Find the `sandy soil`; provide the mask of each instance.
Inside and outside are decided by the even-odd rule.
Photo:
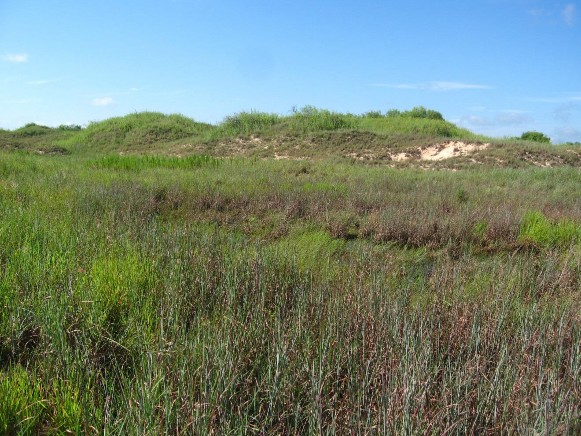
[[[465,156],[476,151],[485,150],[490,144],[486,143],[485,144],[465,143],[461,141],[452,141],[448,143],[434,145],[420,150],[422,160],[428,160],[437,161],[459,156]]]

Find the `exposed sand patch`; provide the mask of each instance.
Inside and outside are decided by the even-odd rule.
[[[297,156],[290,156],[286,154],[280,154],[274,153],[274,160],[289,160],[298,161],[305,160],[308,158]]]
[[[420,159],[435,161],[447,159],[460,156],[464,156],[474,152],[486,149],[491,144],[487,143],[482,144],[470,143],[465,143],[461,141],[452,141],[448,143],[434,145],[423,149],[420,147]]]
[[[377,158],[376,157],[372,152],[368,150],[365,150],[361,152],[355,152],[347,153],[346,156],[361,161],[372,161]]]
[[[474,152],[486,149],[491,144],[487,143],[480,144],[474,143],[467,143],[460,141],[451,141],[447,143],[437,144],[423,148],[422,146],[418,149],[420,153],[419,159],[426,161],[438,161],[460,156],[466,156]],[[389,158],[395,162],[402,162],[418,158],[415,153],[405,152],[396,153],[388,154]],[[359,160],[372,160],[377,157],[371,153],[350,153],[346,155]]]
[[[407,153],[398,153],[390,156],[393,161],[395,161],[399,162],[409,160],[411,156]]]

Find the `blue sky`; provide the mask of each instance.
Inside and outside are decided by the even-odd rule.
[[[146,0],[54,1],[0,0],[0,128],[14,129],[32,121],[51,126],[70,123],[81,124],[144,110],[183,114],[200,121],[218,122],[228,115],[248,109],[287,114],[292,108],[308,105],[343,112],[362,113],[370,110],[407,109],[420,105],[442,112],[446,119],[476,132],[497,136],[514,136],[528,130],[539,130],[552,137],[553,141],[581,141],[581,2],[529,0],[416,1],[402,2],[377,1],[283,0]]]

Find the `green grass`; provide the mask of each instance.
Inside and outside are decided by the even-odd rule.
[[[568,246],[578,241],[581,241],[581,226],[572,220],[562,219],[557,222],[552,222],[539,212],[530,212],[525,214],[522,221],[519,237],[521,241],[539,245],[545,247],[551,247]]]
[[[210,125],[196,122],[179,114],[167,115],[154,112],[142,112],[120,117],[112,118],[101,122],[93,123],[83,130],[75,140],[81,144],[89,147],[101,149],[109,147],[122,148],[137,148],[160,142],[168,142],[173,140],[202,135],[212,129]]]
[[[570,235],[581,224],[578,172],[575,168],[479,170],[452,172],[389,169],[325,161],[296,162],[245,159],[225,160],[218,165],[212,159],[151,156],[38,155],[2,152],[0,170],[0,431],[11,433],[104,433],[227,433],[250,432],[303,433],[545,432],[556,434],[577,432],[579,412],[581,251],[578,238]]]
[[[361,164],[343,156],[351,150],[413,150],[428,140],[436,143],[450,137],[480,140],[427,112],[415,111],[423,117],[375,113],[354,116],[306,107],[287,116],[241,112],[212,127],[178,116],[146,113],[109,120],[82,129],[24,126],[23,133],[0,131],[0,434],[70,433],[287,434],[356,433],[413,434],[518,433],[575,434],[579,432],[581,355],[581,181],[575,148],[497,141],[480,157],[482,164],[454,161],[455,172]],[[267,145],[279,153],[299,153],[308,160],[260,159]],[[563,159],[557,168],[537,168],[532,162]]]
[[[123,156],[117,155],[109,155],[98,159],[92,163],[95,167],[105,169],[127,170],[138,171],[149,168],[190,169],[207,165],[212,166],[216,166],[220,164],[219,160],[208,156],[200,155],[194,155],[182,158],[156,155],[127,155]]]
[[[299,135],[317,132],[343,130],[357,130],[380,134],[388,134],[393,133],[407,135],[417,135],[425,137],[460,138],[472,138],[477,136],[442,119],[423,118],[403,116],[377,116],[367,114],[359,115],[338,113],[309,106],[296,110],[290,115],[283,116],[275,114],[256,112],[242,112],[225,118],[223,122],[219,124],[213,136],[221,138],[228,137],[258,135],[278,135],[282,134]]]

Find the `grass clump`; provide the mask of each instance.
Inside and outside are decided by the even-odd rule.
[[[278,123],[280,119],[279,115],[253,111],[251,112],[242,112],[225,118],[224,120],[219,126],[214,136],[248,136],[252,134],[258,134]]]
[[[290,130],[294,133],[305,133],[321,131],[328,131],[344,129],[353,129],[358,128],[359,124],[356,116],[349,114],[343,114],[321,109],[311,106],[308,106],[296,111],[289,117],[285,120]]]
[[[581,226],[570,220],[560,220],[555,222],[549,219],[539,212],[527,212],[522,219],[519,236],[519,240],[524,243],[529,243],[543,247],[565,247],[574,243],[581,239]]]
[[[38,432],[41,428],[46,410],[46,403],[43,397],[40,384],[27,370],[18,365],[5,372],[0,372],[0,433],[5,434],[30,434]]]
[[[291,115],[285,116],[254,111],[250,112],[241,112],[232,116],[226,117],[222,123],[218,125],[217,129],[211,136],[217,138],[258,135],[299,135],[316,132],[346,129],[356,129],[359,125],[357,116],[347,114],[343,114],[321,109],[311,106],[307,106],[300,109],[295,109]]]
[[[301,271],[315,271],[321,269],[322,265],[329,265],[333,263],[333,258],[340,254],[345,245],[344,241],[332,238],[328,232],[319,230],[307,230],[300,232],[296,232],[278,242],[275,246],[278,253],[284,253],[284,256],[288,256]]]

